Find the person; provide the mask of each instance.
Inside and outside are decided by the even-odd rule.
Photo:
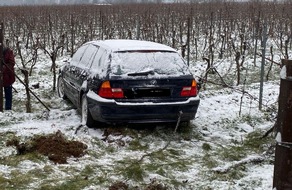
[[[15,81],[14,65],[15,65],[14,53],[13,52],[10,48],[6,47],[4,47],[3,50],[3,84],[5,96],[5,110],[11,110],[12,108],[12,85]]]

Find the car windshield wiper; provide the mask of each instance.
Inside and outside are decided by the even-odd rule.
[[[146,76],[150,74],[150,75],[154,75],[155,74],[154,70],[147,70],[149,71],[144,71],[132,73],[129,73],[126,75],[131,76]]]

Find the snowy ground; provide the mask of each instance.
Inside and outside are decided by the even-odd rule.
[[[275,121],[275,112],[271,110],[276,107],[279,90],[279,81],[266,82],[264,86],[263,111],[258,110],[259,83],[254,83],[245,87],[249,96],[229,88],[219,89],[208,89],[200,91],[201,102],[196,119],[191,122],[191,128],[183,127],[174,132],[174,126],[144,126],[139,128],[131,126],[126,127],[112,128],[107,139],[103,136],[105,129],[89,129],[85,126],[77,130],[80,125],[80,117],[76,110],[67,102],[61,99],[52,91],[51,76],[48,69],[50,61],[44,58],[37,66],[31,80],[31,84],[40,82],[40,89],[32,89],[52,110],[48,113],[32,96],[34,113],[25,113],[25,93],[20,83],[16,82],[14,86],[19,93],[14,93],[14,109],[0,114],[0,132],[1,136],[0,161],[0,187],[6,189],[107,189],[113,184],[120,181],[129,185],[129,189],[145,189],[147,185],[156,183],[164,185],[168,189],[237,190],[263,190],[272,189],[273,173],[273,152],[270,147],[274,144],[273,137],[261,138],[273,125]],[[8,147],[4,145],[8,139],[16,136],[23,142],[35,135],[56,133],[59,129],[69,139],[78,140],[88,145],[87,154],[79,159],[71,158],[68,164],[54,164],[45,157],[19,156],[14,147]],[[194,65],[191,70],[197,70]]]

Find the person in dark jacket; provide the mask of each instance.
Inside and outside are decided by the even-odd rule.
[[[6,47],[3,50],[3,58],[4,62],[3,67],[3,84],[5,96],[5,110],[11,110],[12,108],[12,85],[15,81],[14,65],[15,65],[14,53],[13,52],[10,48]]]

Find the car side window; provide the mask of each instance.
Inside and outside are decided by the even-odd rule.
[[[85,51],[88,46],[86,45],[82,46],[75,52],[75,53],[72,58],[70,62],[72,64],[70,65],[76,66],[78,65]]]
[[[105,51],[103,48],[99,48],[99,49],[94,58],[91,66],[92,70],[97,71],[99,71],[100,73],[102,65],[101,60],[102,55],[106,52]]]
[[[96,53],[98,49],[98,47],[90,44],[85,51],[82,57],[79,65],[77,65],[81,68],[85,69],[89,69],[91,65],[93,58]]]
[[[108,74],[106,73],[108,70],[108,68],[110,64],[110,57],[108,52],[106,51],[105,50],[101,56],[100,60],[101,66],[101,72],[105,74]]]

